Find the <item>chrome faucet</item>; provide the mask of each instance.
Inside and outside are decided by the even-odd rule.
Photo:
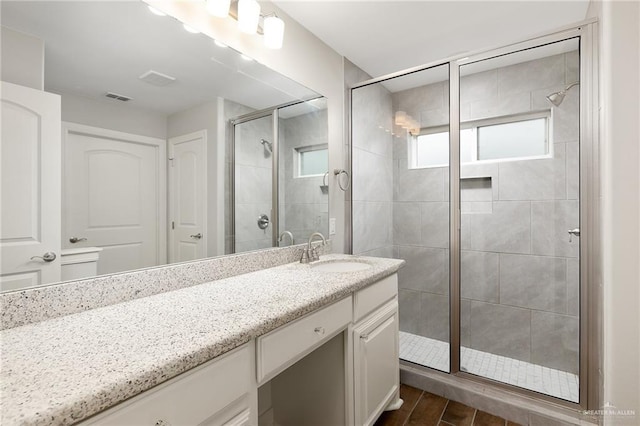
[[[324,236],[319,232],[314,232],[309,238],[307,248],[303,249],[302,255],[300,261],[302,263],[308,263],[319,260],[319,255],[316,250],[316,249],[312,247],[312,243],[315,237],[320,237],[322,240],[322,246],[326,245],[326,240]]]
[[[290,245],[294,245],[294,239],[293,234],[289,231],[283,231],[280,235],[278,241],[281,242],[283,241],[284,236],[288,236],[290,240]]]

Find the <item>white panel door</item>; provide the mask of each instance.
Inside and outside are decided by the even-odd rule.
[[[206,153],[207,135],[205,130],[169,139],[169,188],[170,219],[169,256],[170,262],[176,262],[192,260],[207,257],[207,231],[206,227],[207,213],[207,160]]]
[[[64,207],[63,244],[65,248],[98,247],[103,248],[98,265],[98,274],[105,274],[158,265],[166,262],[166,244],[164,240],[166,221],[165,145],[163,140],[84,126],[69,123],[64,125],[64,180],[63,203]]]
[[[61,155],[60,132],[61,119],[60,96],[17,85],[1,82],[1,89],[1,199],[0,256],[2,260],[0,274],[0,289],[6,291],[60,281],[60,181]],[[55,259],[48,261],[31,257],[42,256],[46,253],[53,253]],[[46,259],[53,258],[51,254]]]

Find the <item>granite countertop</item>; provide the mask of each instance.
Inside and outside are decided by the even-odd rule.
[[[307,264],[293,263],[79,313],[10,329],[0,332],[1,352],[0,423],[4,425],[23,424],[73,424],[216,357],[274,329],[351,293],[397,271],[405,261],[393,259],[357,257],[373,267],[363,271],[344,273],[317,272]],[[328,261],[356,257],[343,255],[326,255],[320,261]]]

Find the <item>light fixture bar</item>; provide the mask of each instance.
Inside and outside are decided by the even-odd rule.
[[[238,27],[240,31],[249,34],[256,34],[260,17],[260,4],[255,0],[238,0]]]
[[[231,0],[206,0],[206,8],[209,14],[213,15],[211,16],[221,17],[223,18],[228,16],[230,11]]]

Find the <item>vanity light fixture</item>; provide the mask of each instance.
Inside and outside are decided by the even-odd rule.
[[[231,4],[231,0],[206,0],[206,8],[209,14],[213,16],[220,17],[228,17]]]
[[[237,21],[239,30],[244,33],[249,34],[258,34],[263,36],[263,40],[265,47],[272,49],[280,49],[283,44],[285,22],[274,13],[262,15],[260,5],[256,0],[206,0],[206,9],[212,16],[221,17],[229,17]]]
[[[256,0],[238,0],[238,27],[240,31],[249,34],[256,34],[260,17],[260,6]]]
[[[284,21],[278,17],[274,13],[272,16],[268,16],[264,18],[263,24],[264,39],[264,43],[267,48],[274,49],[279,49],[282,47],[284,34]]]

